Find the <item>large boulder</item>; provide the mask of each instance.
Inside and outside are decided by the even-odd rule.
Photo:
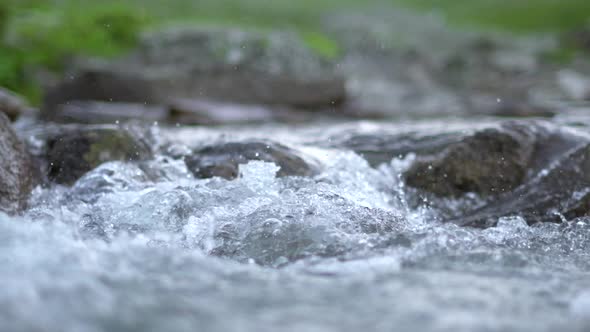
[[[317,172],[314,167],[307,162],[292,149],[280,144],[269,141],[245,141],[243,142],[232,142],[209,146],[194,151],[192,155],[185,157],[185,162],[190,171],[198,178],[202,178],[221,177],[227,179],[235,179],[239,174],[239,165],[247,163],[252,160],[257,160],[276,163],[275,164],[281,168],[277,174],[279,177],[284,176],[310,176]]]
[[[62,184],[71,185],[82,176],[102,163],[110,161],[131,161],[144,160],[152,157],[152,151],[149,140],[143,132],[136,128],[126,128],[112,125],[108,126],[61,126],[56,130],[49,130],[38,138],[45,141],[44,153],[47,164],[47,173],[49,180]]]
[[[345,98],[344,80],[335,74],[333,66],[323,60],[306,46],[296,35],[286,32],[259,32],[228,29],[176,28],[149,34],[143,40],[132,61],[163,72],[172,73],[190,79],[184,93],[191,96],[199,96],[245,103],[268,104],[283,104],[307,107],[329,106],[341,101]]]
[[[294,34],[279,32],[256,32],[226,29],[181,28],[151,33],[145,36],[137,49],[127,57],[111,61],[83,61],[59,84],[45,95],[44,116],[52,118],[62,105],[73,101],[88,100],[168,105],[178,104],[178,100],[204,99],[260,105],[284,105],[308,108],[330,107],[342,101],[345,97],[344,79],[335,74],[332,64],[327,63],[309,49]]]
[[[513,190],[525,182],[530,175],[536,173],[550,161],[569,149],[579,146],[581,138],[547,124],[531,122],[507,122],[496,128],[490,128],[479,131],[447,146],[438,153],[420,158],[405,172],[404,177],[409,186],[444,197],[459,197],[467,193],[475,193],[484,197],[498,195]]]
[[[442,151],[430,155],[418,156],[416,160],[404,174],[407,185],[415,189],[419,195],[433,195],[432,204],[437,205],[438,198],[444,198],[441,204],[448,204],[447,198],[459,198],[471,193],[477,194],[482,200],[477,204],[456,209],[451,214],[444,217],[446,221],[465,226],[482,227],[494,226],[502,216],[521,216],[530,224],[541,222],[559,222],[590,214],[590,139],[583,134],[543,122],[507,122],[499,126],[478,131],[446,146]]]
[[[494,226],[500,217],[509,216],[521,216],[530,224],[541,222],[560,222],[590,215],[590,144],[567,151],[539,174],[522,186],[501,196],[482,207],[450,221],[463,226],[484,227]]]
[[[5,115],[0,112],[0,211],[11,213],[17,212],[25,207],[28,196],[36,182],[35,169],[32,162],[32,158],[27,151],[25,146],[19,139],[11,127],[9,119]]]

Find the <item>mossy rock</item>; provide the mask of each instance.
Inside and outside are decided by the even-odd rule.
[[[110,161],[135,161],[149,159],[152,155],[151,147],[144,137],[132,130],[115,127],[106,127],[77,127],[53,136],[48,139],[46,143],[47,147],[46,154],[48,165],[48,175],[49,179],[58,183],[70,185],[83,175],[103,163]]]

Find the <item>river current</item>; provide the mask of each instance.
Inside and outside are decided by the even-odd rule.
[[[501,218],[497,227],[482,230],[441,223],[438,212],[426,199],[417,207],[407,202],[414,198],[399,176],[412,160],[412,154],[372,167],[363,157],[347,149],[327,148],[330,137],[346,131],[369,132],[386,128],[366,121],[341,125],[226,129],[160,129],[156,135],[176,143],[176,150],[213,139],[271,138],[300,150],[321,170],[313,177],[276,177],[278,166],[257,160],[240,166],[240,178],[231,181],[218,178],[196,180],[181,161],[160,155],[147,166],[121,162],[107,162],[84,176],[71,187],[57,186],[35,189],[27,211],[18,216],[0,215],[0,331],[32,331],[88,332],[109,331],[561,331],[589,331],[590,325],[590,217],[562,223],[529,225],[519,217]],[[477,203],[454,200],[444,203],[451,207]],[[444,123],[442,127],[467,125]],[[423,128],[423,124],[415,123],[412,128]]]

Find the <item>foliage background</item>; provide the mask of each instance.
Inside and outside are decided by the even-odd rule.
[[[24,94],[34,101],[39,100],[40,90],[29,73],[38,67],[58,72],[63,68],[67,59],[74,55],[114,56],[133,46],[141,29],[173,23],[217,24],[274,29],[290,29],[298,31],[310,47],[326,57],[335,57],[338,53],[338,45],[322,32],[319,27],[321,18],[325,13],[342,8],[360,9],[372,6],[403,6],[426,12],[433,11],[445,17],[450,23],[470,29],[495,29],[517,34],[551,33],[565,31],[590,24],[590,1],[586,0],[169,0],[165,1],[155,0],[0,0],[0,85]]]

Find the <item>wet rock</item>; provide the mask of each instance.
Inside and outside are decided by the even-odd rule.
[[[89,171],[107,161],[129,161],[149,159],[152,153],[149,141],[144,134],[135,128],[124,128],[116,126],[66,126],[59,128],[59,131],[47,134],[45,151],[48,168],[47,172],[49,179],[58,183],[70,185]]]
[[[529,225],[539,222],[562,222],[579,217],[590,215],[590,144],[567,151],[551,165],[544,169],[527,183],[513,191],[503,195],[483,207],[458,218],[451,219],[450,221],[463,226],[482,227],[495,226],[501,216],[522,216]]]
[[[186,165],[195,176],[201,178],[221,177],[227,179],[235,179],[238,175],[238,165],[245,164],[252,160],[257,160],[276,163],[280,168],[277,176],[311,176],[317,171],[292,149],[280,144],[268,141],[247,141],[245,142],[233,142],[205,147],[194,152],[192,155],[185,158]]]
[[[447,146],[444,150],[434,155],[419,158],[404,175],[406,181],[409,186],[443,197],[459,197],[467,193],[476,193],[483,197],[494,196],[511,191],[524,183],[531,174],[535,174],[561,153],[579,145],[582,139],[551,126],[533,122],[507,122],[496,128],[489,128],[475,133]]]
[[[127,102],[168,106],[180,100],[205,99],[259,105],[286,105],[304,108],[314,108],[338,104],[345,99],[345,81],[334,72],[333,66],[325,62],[310,50],[293,34],[278,32],[265,33],[226,29],[211,29],[185,28],[161,31],[147,35],[133,53],[124,58],[111,61],[86,61],[79,64],[65,80],[47,93],[44,105],[44,116],[51,118],[59,106],[74,100],[85,100]],[[243,109],[244,118],[249,109]]]
[[[457,133],[438,133],[426,134],[417,131],[413,132],[396,134],[381,133],[377,134],[354,134],[343,137],[336,137],[329,139],[328,147],[342,148],[349,149],[364,157],[368,161],[371,166],[375,167],[381,164],[390,162],[395,158],[402,158],[411,153],[422,155],[434,154],[451,144],[459,141],[464,135]]]
[[[26,102],[20,97],[14,93],[0,87],[0,111],[8,116],[11,120],[15,120],[17,118],[23,113],[30,111],[30,108]]]
[[[134,58],[145,64],[162,70],[189,73],[193,79],[190,88],[191,92],[198,92],[199,96],[245,103],[270,104],[282,104],[313,107],[321,105],[331,105],[341,101],[345,98],[344,80],[336,75],[332,65],[324,61],[306,47],[296,35],[284,32],[273,32],[269,33],[231,29],[180,28],[157,32],[146,36]]]
[[[11,213],[17,212],[25,207],[28,196],[36,182],[35,176],[35,172],[31,157],[28,153],[24,144],[20,141],[11,127],[9,119],[4,114],[0,113],[0,211]]]
[[[68,104],[78,104],[85,101],[93,101],[123,103],[158,104],[164,98],[155,88],[154,82],[147,77],[143,77],[139,74],[132,73],[124,68],[117,69],[115,65],[105,61],[89,61],[79,65],[73,73],[67,74],[63,80],[48,90],[45,94],[43,103],[42,114],[44,118],[51,120],[63,118],[61,112],[68,109]]]

